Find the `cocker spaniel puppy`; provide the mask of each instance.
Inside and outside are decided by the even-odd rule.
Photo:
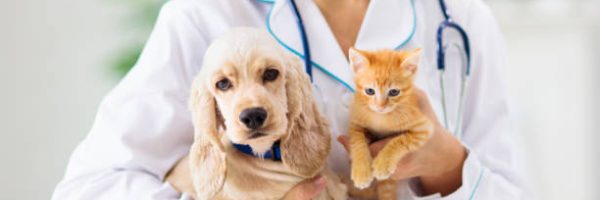
[[[327,178],[327,188],[318,199],[346,199],[346,186],[340,182],[339,178],[325,167],[330,147],[330,132],[313,99],[309,78],[305,73],[301,61],[285,50],[265,31],[252,28],[238,28],[224,35],[212,43],[205,54],[203,66],[193,83],[190,100],[190,104],[195,130],[195,139],[190,154],[190,163],[197,199],[281,199],[294,186],[300,182],[320,174]],[[250,149],[251,153],[243,151]]]

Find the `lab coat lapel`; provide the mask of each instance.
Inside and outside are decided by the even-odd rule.
[[[296,0],[297,5],[305,26],[311,52],[311,56],[313,64],[313,68],[324,73],[338,82],[353,92],[354,85],[350,68],[347,61],[327,23],[316,4],[311,0]],[[279,0],[275,2],[267,20],[267,27],[272,36],[291,52],[303,58],[304,56],[300,34],[296,21],[296,17],[291,9],[289,1],[285,0]],[[313,73],[319,73],[314,70]]]
[[[371,0],[361,27],[355,46],[360,49],[379,49],[384,48],[397,49],[403,47],[412,37],[416,28],[416,14],[412,0]],[[297,5],[305,26],[312,56],[313,66],[334,79],[350,90],[354,91],[353,75],[346,58],[318,7],[312,0],[296,0]],[[288,0],[277,0],[274,4],[267,18],[267,27],[272,36],[287,49],[300,57],[304,58],[301,38],[294,13]]]
[[[400,49],[406,45],[412,38],[416,29],[416,13],[413,0],[371,0],[367,11],[363,20],[355,46],[356,48],[366,50],[372,50],[385,48],[388,49]]]

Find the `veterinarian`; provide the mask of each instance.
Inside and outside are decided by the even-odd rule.
[[[311,70],[317,101],[323,113],[329,120],[334,137],[345,135],[348,123],[348,107],[354,88],[346,53],[351,45],[361,49],[403,49],[424,48],[424,54],[416,80],[421,108],[435,124],[435,133],[426,145],[400,162],[393,178],[400,182],[398,199],[522,199],[524,194],[518,172],[519,147],[514,143],[509,120],[510,112],[503,73],[505,68],[505,49],[498,25],[488,7],[480,0],[447,0],[447,7],[455,22],[461,25],[469,36],[471,59],[471,80],[466,90],[462,121],[451,116],[448,120],[451,127],[462,126],[460,133],[454,133],[444,127],[442,101],[437,68],[436,37],[438,25],[445,19],[436,0],[296,0],[297,9],[304,24],[312,58]],[[174,199],[187,198],[192,191],[186,157],[193,140],[193,129],[187,104],[192,78],[200,69],[206,47],[217,37],[233,27],[247,26],[264,28],[289,51],[303,58],[302,40],[290,0],[171,0],[164,5],[144,51],[133,69],[103,100],[90,133],[75,150],[71,158],[64,178],[56,188],[53,199]],[[464,58],[460,47],[454,48],[455,43],[461,44],[459,35],[448,35],[446,39],[446,92],[448,111],[457,110],[459,95],[461,67]],[[295,186],[285,199],[309,199],[319,194],[327,180],[318,177]],[[342,136],[333,144],[329,162],[336,171],[348,174],[350,161],[344,147],[348,139]],[[383,140],[370,145],[374,154],[388,141]]]

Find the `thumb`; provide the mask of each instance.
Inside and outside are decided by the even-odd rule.
[[[349,151],[349,139],[347,135],[342,135],[338,137],[337,136],[337,141],[341,144],[342,144],[345,150],[348,151]]]
[[[321,176],[317,176],[317,177],[304,181],[297,185],[289,192],[288,193],[284,199],[289,200],[309,200],[314,198],[318,196],[326,186],[326,180],[325,178]]]

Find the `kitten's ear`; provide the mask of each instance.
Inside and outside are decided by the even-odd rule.
[[[350,64],[355,74],[366,67],[369,63],[368,59],[363,55],[363,53],[356,49],[352,47],[351,46],[348,53]]]
[[[401,66],[407,73],[406,75],[408,76],[413,75],[415,74],[420,61],[422,50],[421,48],[418,48],[413,51],[409,52],[408,53],[408,54],[404,60],[401,64]]]

